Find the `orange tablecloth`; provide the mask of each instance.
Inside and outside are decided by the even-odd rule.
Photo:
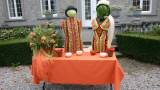
[[[65,84],[72,84],[91,85],[96,85],[113,84],[114,88],[114,90],[119,90],[120,88],[120,83],[124,76],[123,70],[122,69],[117,60],[116,56],[104,58],[100,58],[99,55],[91,56],[90,53],[83,53],[83,56],[78,56],[74,55],[70,58],[60,57],[49,58],[51,59],[45,57],[40,53],[36,55],[38,56],[33,57],[32,64],[32,71],[33,81],[35,84],[39,84],[40,81],[45,81],[50,83]]]

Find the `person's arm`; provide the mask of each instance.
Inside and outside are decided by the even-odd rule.
[[[114,37],[115,26],[114,19],[110,14],[109,18],[110,22],[110,26],[108,32],[108,45],[107,43],[108,48],[111,48],[112,41]]]

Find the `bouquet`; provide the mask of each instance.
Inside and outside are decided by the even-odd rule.
[[[54,48],[57,46],[56,39],[56,33],[54,29],[53,24],[46,23],[45,25],[40,26],[36,26],[33,30],[33,32],[30,32],[29,36],[28,37],[31,49],[32,49],[33,53],[33,55],[36,55],[40,50],[43,51],[43,52],[45,55],[50,57],[55,56]]]

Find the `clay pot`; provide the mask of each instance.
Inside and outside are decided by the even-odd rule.
[[[112,57],[115,50],[115,48],[110,48],[108,49],[107,50],[108,56],[111,57]]]
[[[58,57],[62,57],[63,51],[62,49],[59,49],[55,50],[57,55],[56,56]]]
[[[90,50],[90,54],[93,55],[91,56],[96,55],[96,52],[92,50],[91,52]]]

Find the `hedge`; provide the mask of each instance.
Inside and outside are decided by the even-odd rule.
[[[28,35],[32,30],[32,28],[22,27],[14,27],[16,28],[0,29],[0,66],[9,66],[26,65],[31,64],[32,60],[32,52],[29,46],[27,39],[26,39]],[[63,45],[63,39],[61,35],[59,34],[57,34],[56,43],[57,41],[58,47],[59,48],[61,48]]]
[[[15,27],[17,28],[4,29],[0,29],[0,40],[5,40],[18,39],[24,38],[28,36],[28,34],[33,30],[31,28],[21,27]]]
[[[0,41],[0,66],[10,66],[18,64],[22,65],[26,65],[31,64],[32,58],[32,53],[30,48],[28,44],[26,39],[18,39],[16,40],[11,40],[7,41],[9,40],[5,41]]]
[[[142,33],[124,33],[120,34],[117,34],[116,36],[119,50],[126,56],[128,56],[136,59],[137,60],[144,62],[152,63],[156,64],[160,64],[160,36],[156,36],[146,35]]]
[[[27,40],[25,39],[17,39],[15,40],[4,40],[0,41],[0,66],[13,66],[17,65],[15,66],[20,65],[30,65],[32,61],[32,52],[29,46],[29,44]],[[58,48],[61,48],[63,43],[63,40],[62,42],[60,35],[57,40],[58,44]]]

